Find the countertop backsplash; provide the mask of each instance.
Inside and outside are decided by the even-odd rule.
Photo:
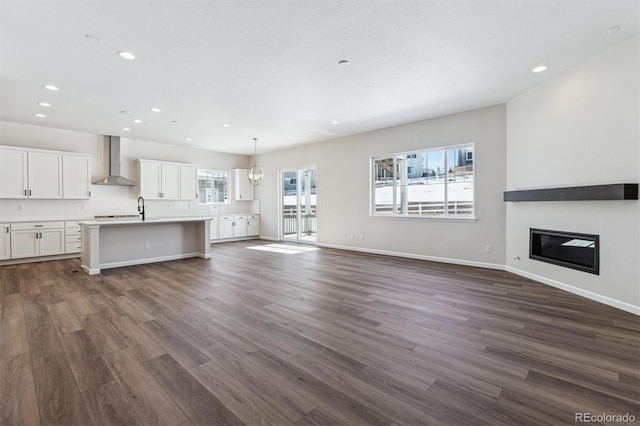
[[[91,199],[85,200],[47,200],[25,199],[0,199],[0,222],[56,220],[91,219],[98,215],[126,215],[137,214],[137,187],[103,186],[93,185],[91,189],[92,193]],[[197,200],[183,201],[145,200],[146,212],[147,217],[211,216],[233,214],[259,214],[259,200],[250,201],[232,202],[228,204],[200,205]]]

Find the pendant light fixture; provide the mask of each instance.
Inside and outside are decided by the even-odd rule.
[[[255,162],[251,165],[249,167],[247,171],[247,176],[248,180],[252,185],[257,186],[262,180],[264,176],[263,169],[257,165],[257,138],[253,138],[254,142],[254,156]]]

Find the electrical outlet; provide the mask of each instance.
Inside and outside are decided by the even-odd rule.
[[[350,234],[349,237],[350,240],[354,240],[354,234]]]
[[[485,248],[485,252],[488,253],[492,253],[492,246],[490,245],[486,245]]]
[[[149,249],[150,247],[150,246],[149,242],[145,242],[144,245],[144,249]]]
[[[24,205],[20,204],[17,205],[17,210],[20,211],[24,211]]]
[[[83,204],[80,205],[80,210],[84,211],[86,208],[87,207]]]
[[[364,240],[364,235],[360,234],[359,236],[359,240]]]

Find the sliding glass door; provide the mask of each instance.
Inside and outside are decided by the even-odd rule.
[[[315,243],[317,232],[316,203],[317,190],[316,181],[316,168],[309,167],[281,171],[282,192],[281,203],[282,220],[281,233],[281,239],[299,242]]]

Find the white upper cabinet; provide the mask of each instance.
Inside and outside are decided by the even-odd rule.
[[[180,200],[180,166],[176,164],[162,163],[161,166],[161,191],[163,200]]]
[[[139,160],[140,184],[140,196],[149,200],[162,198],[161,189],[161,179],[160,175],[161,171],[161,164],[158,162],[145,161]]]
[[[62,154],[53,152],[6,149],[2,148],[0,152],[0,191],[0,198],[26,198],[49,199],[62,199]]]
[[[0,198],[28,198],[27,151],[22,151],[6,149],[0,149]]]
[[[248,181],[246,169],[234,169],[234,184],[235,188],[234,195],[234,200],[242,200],[240,201],[254,200],[254,186]]]
[[[198,195],[197,182],[197,167],[192,165],[180,165],[180,200],[192,200],[196,199]]]
[[[143,198],[151,200],[157,199],[166,200],[191,200],[196,198],[197,194],[197,182],[196,178],[197,166],[193,165],[149,160],[139,159],[140,169],[140,194]]]
[[[34,152],[28,152],[28,170],[29,192],[29,197],[41,199],[62,199],[62,155],[56,153]]]
[[[63,197],[66,199],[86,199],[90,198],[91,172],[91,156],[63,154]]]
[[[91,172],[91,156],[79,153],[68,153],[35,149],[25,149],[9,147],[0,147],[0,198],[67,199],[86,199],[90,198]]]

